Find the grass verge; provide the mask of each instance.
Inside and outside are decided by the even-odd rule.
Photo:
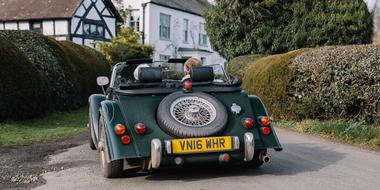
[[[28,121],[16,122],[0,123],[0,147],[6,147],[20,145],[26,145],[30,144],[34,142],[44,142],[58,140],[67,138],[86,131],[87,117],[87,108],[82,108],[82,109],[70,112],[58,113],[53,113],[41,119],[30,120]]]
[[[306,120],[304,121],[280,121],[276,122],[276,126],[279,127],[289,129],[296,131],[331,139],[335,141],[347,143],[355,145],[361,147],[368,148],[373,150],[380,151],[380,127],[368,125],[358,122],[342,121],[344,120],[328,121]]]

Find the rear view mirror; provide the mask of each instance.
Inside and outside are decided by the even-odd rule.
[[[97,78],[97,83],[98,85],[103,87],[104,86],[108,85],[109,83],[109,78],[105,76],[101,76]]]

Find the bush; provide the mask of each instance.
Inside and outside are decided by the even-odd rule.
[[[268,54],[281,53],[305,47],[314,47],[326,45],[361,44],[370,43],[372,38],[373,16],[369,11],[363,0],[327,0],[323,1],[317,0],[299,0],[295,1],[285,0],[241,0],[237,1],[225,0],[217,0],[215,6],[211,7],[206,16],[206,29],[214,48],[223,56],[229,60],[238,56],[250,54]]]
[[[109,75],[110,68],[106,59],[98,52],[92,49],[82,46],[77,45],[71,42],[59,42],[31,31],[0,31],[0,35],[8,44],[12,44],[13,49],[18,52],[26,60],[21,62],[27,62],[33,70],[35,74],[38,78],[34,79],[32,76],[29,80],[34,81],[36,84],[43,85],[48,97],[40,96],[44,100],[41,105],[40,102],[36,101],[37,105],[41,107],[41,113],[35,115],[39,115],[47,111],[55,110],[62,111],[78,108],[86,104],[89,95],[96,92],[100,92],[100,88],[96,84],[96,77],[102,75]],[[3,119],[16,119],[12,117],[4,116]],[[18,78],[12,78],[13,82],[19,80]],[[18,86],[16,85],[15,88],[21,88],[25,86]],[[18,59],[13,62],[19,62]],[[20,72],[27,72],[25,71],[17,71]],[[32,87],[31,91],[35,90]],[[3,96],[8,96],[8,93]]]
[[[112,39],[110,44],[108,43],[100,43],[101,51],[110,63],[114,64],[125,61],[129,59],[135,59],[150,58],[152,55],[154,50],[153,46],[138,44],[139,34],[135,32],[132,28],[122,28],[118,36]]]
[[[47,90],[47,83],[34,67],[20,51],[12,44],[0,37],[0,79],[1,83],[0,88],[0,122],[9,119],[15,120],[22,119],[27,119],[39,116],[50,109],[49,107],[50,103],[49,94]]]
[[[242,79],[243,77],[244,79],[244,74],[250,65],[252,63],[259,58],[263,56],[259,55],[248,55],[246,56],[240,56],[233,59],[228,63],[227,68],[228,73],[233,76],[237,76]]]
[[[62,58],[65,55],[58,45],[58,42],[34,32],[26,31],[0,31],[0,35],[15,45],[23,53],[30,63],[32,63],[42,77],[48,82],[50,98],[52,100],[53,108],[60,110],[63,108],[67,108],[74,104],[75,97],[77,86],[70,80],[67,79],[72,77],[70,73],[71,68],[67,66]]]
[[[288,66],[293,60],[296,56],[307,50],[301,49],[284,54],[274,55],[266,57],[259,59],[252,64],[247,70],[244,77],[243,82],[243,88],[252,94],[258,95],[264,102],[272,114],[277,117],[289,116],[289,110],[288,89],[288,85],[291,80],[292,76],[292,72]]]
[[[356,45],[352,46],[326,47],[309,50],[310,51],[301,50],[280,55],[271,56],[258,60],[249,68],[244,79],[245,87],[250,93],[254,93],[260,96],[268,106],[271,112],[278,118],[293,119],[346,119],[366,122],[380,124],[380,47],[372,45]]]

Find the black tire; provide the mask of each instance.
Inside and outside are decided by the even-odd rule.
[[[90,125],[88,128],[88,140],[89,146],[91,150],[96,150],[97,149],[93,141],[92,136],[92,129]]]
[[[267,152],[267,150],[265,149],[263,150],[257,150],[255,151],[253,160],[252,160],[248,162],[246,162],[246,165],[250,167],[251,168],[260,168],[263,164],[264,163],[260,158],[260,154],[266,154]]]
[[[157,121],[161,129],[168,134],[174,137],[179,138],[185,138],[204,137],[217,135],[221,133],[225,128],[228,119],[228,115],[225,107],[222,103],[212,96],[201,92],[190,93],[176,92],[169,95],[163,99],[158,108],[157,115]],[[180,98],[185,98],[188,97],[196,97],[204,100],[201,101],[206,101],[212,105],[215,109],[215,118],[209,123],[203,126],[198,127],[190,126],[180,122],[173,117],[171,113],[171,106],[173,102]]]
[[[122,176],[123,174],[123,160],[117,160],[108,162],[109,158],[108,159],[108,154],[107,141],[105,137],[105,132],[104,127],[105,127],[103,118],[101,115],[99,121],[99,126],[100,130],[99,135],[100,136],[99,140],[102,144],[100,148],[99,146],[101,165],[102,173],[105,178],[117,178]]]
[[[92,120],[91,109],[91,105],[89,105],[89,116],[88,131],[88,139],[87,137],[89,145],[89,146],[91,150],[95,150],[98,148],[95,145],[94,141],[93,140],[93,133],[94,135],[93,131]]]

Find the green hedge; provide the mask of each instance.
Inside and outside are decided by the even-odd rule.
[[[26,58],[15,46],[4,39],[0,37],[0,79],[1,83],[0,88],[0,121],[10,119],[14,120],[19,119],[26,119],[39,116],[44,112],[49,110],[50,100],[46,81]]]
[[[28,62],[35,70],[35,72],[47,86],[48,95],[43,103],[47,110],[55,110],[64,111],[77,108],[84,105],[89,95],[100,90],[96,85],[96,77],[102,75],[109,75],[110,68],[108,63],[102,55],[96,51],[92,49],[74,44],[71,42],[59,42],[51,38],[43,36],[37,33],[29,31],[0,31],[0,36],[13,45],[13,49],[18,50],[24,59],[24,62]],[[33,81],[33,78],[28,79]],[[39,112],[44,112],[45,109]],[[20,115],[24,114],[22,111]]]
[[[229,74],[235,76],[237,76],[242,79],[243,78],[247,68],[251,65],[250,64],[261,57],[263,56],[261,55],[249,55],[245,56],[240,56],[233,59],[228,63],[227,68]]]
[[[372,45],[358,45],[354,46],[342,46],[326,47],[314,49],[294,51],[286,54],[275,55],[263,58],[252,64],[248,70],[244,79],[245,84],[245,88],[248,92],[256,94],[260,96],[268,106],[273,115],[278,118],[295,119],[345,119],[363,121],[370,123],[380,124],[380,47]]]

